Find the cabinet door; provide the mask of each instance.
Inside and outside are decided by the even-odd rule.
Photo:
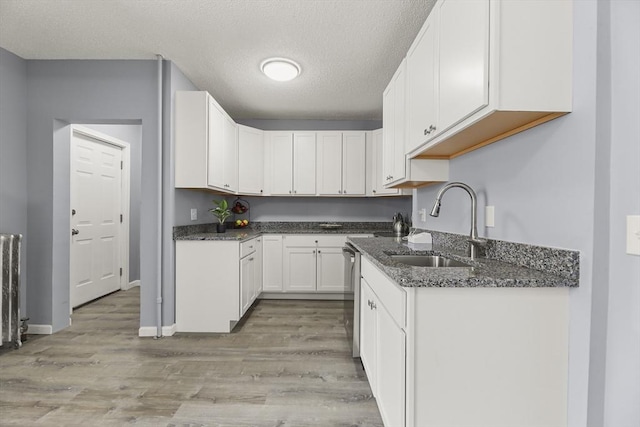
[[[376,378],[377,372],[376,363],[377,353],[376,349],[377,343],[377,324],[376,314],[372,307],[375,297],[371,289],[364,278],[361,281],[360,306],[360,352],[361,358],[373,395],[377,397],[378,391]]]
[[[395,164],[394,161],[394,134],[395,122],[394,118],[395,96],[394,81],[392,80],[387,87],[383,94],[383,132],[382,175],[381,177],[384,184],[388,184],[393,178]]]
[[[354,196],[361,196],[366,194],[366,139],[365,132],[344,132],[342,138],[342,194]]]
[[[262,237],[263,243],[263,249],[262,253],[263,257],[263,291],[268,292],[279,292],[283,290],[283,245],[282,236],[265,235]]]
[[[254,293],[255,273],[255,261],[254,254],[251,254],[240,260],[240,311],[242,317],[253,302],[252,297]]]
[[[338,195],[342,194],[342,144],[343,137],[341,132],[317,132],[317,158],[318,169],[317,173],[318,195]]]
[[[224,190],[230,192],[236,192],[238,187],[237,165],[238,161],[237,146],[237,125],[230,117],[224,117],[224,159],[223,163],[224,177]]]
[[[316,251],[315,247],[285,247],[284,252],[284,266],[283,270],[284,278],[284,290],[290,292],[308,292],[316,290]]]
[[[436,7],[429,16],[418,36],[407,54],[407,79],[406,83],[407,101],[407,146],[405,151],[408,153],[430,139],[436,133],[433,129],[437,128],[437,119],[436,68],[436,37],[437,31],[436,24],[438,11]]]
[[[316,195],[316,136],[314,132],[308,133],[301,133],[295,132],[293,138],[294,151],[293,164],[293,191],[294,195]]]
[[[405,426],[405,407],[406,361],[405,356],[406,348],[405,333],[396,323],[380,301],[375,300],[374,311],[376,315],[377,336],[376,377],[378,393],[376,399],[384,424],[388,426]]]
[[[254,254],[255,260],[254,264],[255,270],[254,284],[253,291],[252,301],[259,297],[263,287],[263,253],[262,236],[256,239],[256,250]]]
[[[263,131],[245,126],[239,125],[238,128],[238,191],[242,194],[261,195],[263,192],[264,170],[264,154]]]
[[[211,187],[216,187],[220,189],[224,189],[225,180],[224,167],[225,160],[224,147],[224,136],[225,118],[223,113],[217,106],[210,96],[208,99],[208,112],[209,116],[208,127],[208,152],[207,175],[207,185]]]
[[[372,149],[372,171],[371,175],[372,179],[372,192],[374,196],[399,194],[399,189],[387,189],[384,187],[383,162],[383,129],[373,130],[372,137],[373,140],[371,145]]]
[[[488,104],[489,18],[489,0],[445,0],[440,2],[439,15],[439,87],[438,91],[439,123],[436,133],[440,133]]]
[[[271,195],[292,195],[293,171],[293,147],[292,143],[293,134],[290,132],[284,132],[280,133],[269,133],[271,149]]]
[[[394,101],[394,127],[393,132],[394,136],[393,145],[393,177],[392,181],[396,181],[404,178],[406,173],[405,147],[406,113],[406,92],[405,88],[406,80],[406,60],[403,60],[394,78],[394,86],[395,90]]]
[[[319,247],[317,251],[317,290],[328,292],[346,292],[350,286],[350,283],[345,283],[344,270],[344,257],[342,253],[342,247]]]

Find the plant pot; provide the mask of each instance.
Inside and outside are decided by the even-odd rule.
[[[226,224],[224,223],[219,223],[216,225],[216,229],[217,233],[225,233],[226,231]]]

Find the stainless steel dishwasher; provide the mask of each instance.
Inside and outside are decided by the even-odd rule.
[[[359,251],[350,243],[346,243],[343,249],[343,254],[345,258],[345,269],[344,273],[345,279],[345,284],[351,284],[349,294],[345,296],[344,311],[344,323],[350,345],[352,346],[352,354],[354,358],[360,357],[360,303],[361,255]]]

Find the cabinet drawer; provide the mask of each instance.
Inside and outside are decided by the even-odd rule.
[[[314,237],[317,242],[318,247],[343,247],[346,241],[347,235],[319,235]]]
[[[316,245],[315,241],[317,240],[316,236],[310,235],[287,235],[283,237],[283,242],[285,247],[311,247]]]
[[[240,258],[242,258],[254,252],[255,252],[258,243],[256,238],[240,243]]]
[[[385,307],[388,312],[400,328],[405,328],[406,322],[406,294],[405,290],[394,283],[388,278],[376,267],[369,261],[363,258],[361,270],[362,276],[367,282],[380,301]]]

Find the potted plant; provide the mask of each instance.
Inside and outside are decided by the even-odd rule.
[[[217,206],[214,208],[209,210],[218,220],[219,222],[216,227],[217,233],[224,233],[226,230],[226,226],[225,222],[228,217],[231,216],[231,212],[228,208],[228,202],[224,199],[218,200],[220,201],[213,200],[213,203]]]

